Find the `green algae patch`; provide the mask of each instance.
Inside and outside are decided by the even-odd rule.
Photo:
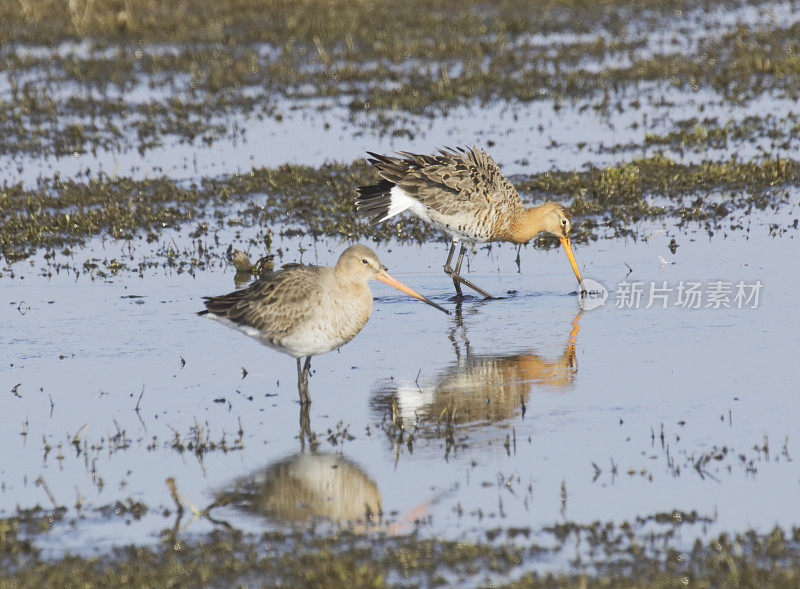
[[[377,225],[358,215],[353,203],[355,187],[376,181],[377,177],[366,162],[359,160],[350,164],[327,164],[321,167],[286,165],[275,168],[255,168],[248,173],[203,179],[195,183],[184,183],[165,177],[141,180],[102,177],[83,180],[46,179],[30,190],[18,184],[0,188],[0,250],[10,263],[44,249],[46,261],[94,236],[126,241],[142,235],[151,243],[194,222],[196,227],[189,237],[213,236],[217,230],[234,225],[257,229],[251,243],[268,255],[274,233],[355,240],[421,242],[444,239],[443,234],[408,214]],[[723,221],[738,227],[751,211],[780,207],[791,199],[789,189],[800,183],[800,163],[791,159],[769,158],[743,162],[736,160],[684,165],[660,154],[605,168],[591,168],[581,171],[555,171],[513,177],[524,199],[532,204],[546,200],[560,200],[570,207],[577,242],[613,235],[636,236],[636,222],[660,218],[681,224],[693,223],[711,233],[723,228]],[[228,243],[207,239],[197,253],[202,254],[195,265],[229,258]],[[183,258],[177,247],[170,246],[165,262],[171,265]]]
[[[695,117],[675,121],[673,129],[663,133],[645,132],[643,143],[619,144],[601,147],[600,151],[611,153],[641,151],[650,148],[661,149],[665,147],[681,155],[688,153],[706,153],[710,150],[731,148],[749,143],[762,142],[763,146],[759,149],[766,152],[768,148],[772,153],[785,153],[796,148],[797,141],[800,137],[800,118],[797,113],[789,112],[783,116],[754,114],[745,117],[741,120],[730,119],[723,121],[715,116],[701,118]]]
[[[255,536],[234,532],[216,532],[198,541],[184,541],[168,535],[163,543],[154,547],[128,546],[100,556],[86,557],[68,555],[53,561],[41,559],[15,567],[16,571],[0,573],[0,583],[26,587],[59,585],[88,587],[99,586],[147,586],[242,585],[324,587],[377,587],[420,584],[447,578],[454,580],[486,576],[480,572],[508,573],[522,562],[524,549],[454,541],[421,539],[411,536],[398,539],[377,537],[371,538],[345,533],[329,537],[311,537],[299,531],[288,536],[275,533]]]
[[[685,0],[671,0],[657,5],[641,0],[590,2],[586,0],[551,0],[536,3],[514,0],[489,5],[478,0],[469,0],[456,5],[445,0],[413,0],[402,3],[372,3],[349,0],[197,0],[185,5],[165,4],[156,0],[78,0],[68,3],[61,0],[1,0],[0,8],[0,38],[3,42],[50,43],[83,37],[93,37],[111,40],[126,39],[145,42],[291,42],[296,40],[325,43],[346,41],[350,51],[361,45],[386,51],[400,44],[439,37],[434,45],[451,44],[456,51],[459,39],[436,35],[443,30],[454,29],[473,36],[492,34],[513,34],[529,30],[544,32],[573,27],[586,31],[600,25],[616,30],[623,28],[627,18],[655,13],[668,15],[695,5]]]
[[[189,204],[197,200],[196,194],[189,190],[181,189],[173,182],[165,179],[139,182],[120,178],[116,179],[102,178],[81,182],[70,180],[63,181],[58,177],[41,181],[34,191],[24,190],[21,185],[7,186],[0,190],[0,248],[8,261],[26,257],[38,247],[59,247],[83,242],[89,236],[102,235],[115,239],[130,239],[136,231],[152,231],[174,226],[193,217]]]
[[[246,534],[236,531],[219,531],[185,540],[168,531],[158,545],[121,547],[89,556],[67,555],[46,559],[37,551],[2,555],[6,565],[0,575],[0,584],[24,587],[56,586],[75,587],[118,586],[230,586],[349,587],[450,586],[457,584],[505,587],[636,587],[725,586],[774,587],[794,586],[800,579],[800,530],[785,531],[779,527],[766,534],[749,531],[695,542],[691,548],[679,548],[675,528],[668,523],[666,530],[645,533],[640,530],[641,523],[605,524],[597,523],[586,525],[567,523],[535,533],[530,530],[493,530],[492,537],[516,538],[513,542],[498,540],[454,541],[411,534],[402,536],[362,535],[344,531],[328,536],[316,536],[305,532]],[[537,573],[542,563],[580,540],[592,547],[591,555],[564,565],[562,573]],[[544,536],[549,546],[537,545],[528,535]],[[669,523],[677,512],[665,515]]]
[[[693,222],[711,234],[723,228],[723,222],[727,221],[731,227],[740,227],[743,218],[754,210],[776,208],[790,202],[789,186],[796,186],[800,180],[800,163],[778,157],[742,162],[735,159],[722,162],[705,162],[698,164],[680,164],[662,154],[604,168],[590,166],[584,171],[553,171],[517,179],[520,189],[540,198],[573,198],[568,208],[575,217],[579,239],[597,239],[599,226],[607,227],[616,236],[636,236],[635,223],[643,220],[668,219],[681,225]]]
[[[90,0],[1,0],[0,5],[0,69],[9,83],[0,100],[0,154],[62,155],[109,150],[137,149],[141,152],[161,146],[166,140],[209,143],[236,135],[243,116],[281,118],[280,105],[313,99],[349,109],[354,124],[394,136],[414,135],[402,122],[409,114],[433,117],[457,107],[495,102],[588,101],[598,110],[606,109],[627,91],[655,96],[674,86],[683,90],[712,89],[731,104],[765,96],[800,97],[800,25],[768,23],[720,31],[712,13],[731,8],[725,3],[708,1],[697,5],[680,0],[654,4],[635,0],[595,3],[584,0],[510,1],[493,4],[474,0],[464,3],[414,0],[402,3],[308,0],[289,2],[282,0],[198,0],[185,7],[145,0],[97,2]],[[649,48],[648,33],[686,25],[684,13],[696,11],[689,49]],[[58,50],[40,51],[56,42],[65,42]],[[760,7],[755,0],[742,5]]]

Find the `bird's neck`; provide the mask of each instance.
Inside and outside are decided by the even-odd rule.
[[[524,209],[522,214],[516,216],[512,224],[504,237],[505,240],[519,244],[527,243],[544,230],[545,220],[546,213],[542,205]]]
[[[343,276],[336,276],[335,287],[333,297],[340,301],[338,312],[339,318],[345,320],[351,327],[355,326],[354,336],[366,323],[371,313],[373,305],[373,295],[366,280]]]
[[[335,266],[334,271],[334,280],[337,287],[341,290],[363,293],[364,290],[369,291],[369,286],[367,280],[362,276],[357,276],[341,270]]]

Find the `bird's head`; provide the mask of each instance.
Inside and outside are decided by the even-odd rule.
[[[450,313],[439,305],[430,300],[394,278],[387,273],[386,269],[381,263],[376,253],[367,246],[359,245],[353,245],[345,250],[341,255],[335,267],[336,272],[345,280],[352,282],[365,282],[372,279],[376,279],[392,286],[413,297],[423,301],[432,306],[446,313]]]
[[[341,254],[336,266],[337,271],[355,281],[366,281],[376,278],[379,273],[384,270],[377,255],[373,250],[366,246],[358,244],[349,247]]]
[[[544,231],[553,235],[558,238],[562,245],[577,279],[583,289],[583,284],[581,275],[573,253],[570,239],[571,221],[569,213],[563,205],[553,202],[547,202],[540,205],[526,210],[524,216],[527,227],[523,228],[521,232],[523,237],[530,239],[540,232]]]
[[[555,236],[560,239],[569,239],[571,227],[571,219],[569,213],[563,205],[553,202],[548,202],[541,205],[541,224],[542,230]]]

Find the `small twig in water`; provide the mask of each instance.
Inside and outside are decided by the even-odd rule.
[[[144,393],[145,389],[145,385],[143,383],[142,389],[136,403],[135,410],[138,413],[140,410],[140,403]]]
[[[81,434],[85,432],[88,428],[88,423],[85,423],[74,435],[72,441],[73,444],[77,444],[79,442]]]
[[[179,514],[183,513],[184,509],[179,497],[176,484],[173,477],[168,477],[165,482],[176,505],[176,508]]]
[[[593,482],[595,482],[602,472],[602,471],[595,462],[591,462],[595,472],[592,483]]]
[[[42,487],[55,508],[58,509],[60,506],[56,500],[42,476],[40,476],[36,479],[35,484]]]
[[[204,515],[204,512],[191,503],[186,497],[179,494],[175,481],[173,477],[168,477],[165,481],[170,491],[172,497],[176,504],[179,513],[183,513],[183,505],[186,505],[196,517],[200,517]]]

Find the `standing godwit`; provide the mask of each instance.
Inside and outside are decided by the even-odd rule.
[[[464,149],[441,148],[436,156],[399,152],[402,157],[393,157],[367,152],[372,157],[368,160],[383,178],[378,184],[360,187],[356,203],[358,210],[373,215],[372,223],[384,221],[406,210],[451,235],[452,243],[443,271],[453,279],[458,296],[462,298],[461,283],[488,298],[495,298],[460,275],[466,245],[478,242],[505,241],[517,244],[525,244],[542,232],[551,233],[559,239],[582,289],[583,283],[571,246],[569,234],[571,226],[570,216],[562,204],[549,202],[525,209],[519,194],[486,151],[473,147]],[[459,241],[461,246],[455,270],[450,265]]]
[[[338,453],[315,452],[295,454],[268,465],[234,481],[228,490],[219,493],[211,508],[231,505],[250,515],[263,515],[283,523],[301,523],[309,520],[323,518],[349,528],[362,529],[364,523],[377,522],[382,512],[382,502],[379,490],[373,479],[356,463]]]
[[[388,275],[374,251],[364,245],[355,245],[346,249],[339,258],[335,267],[290,264],[242,289],[220,296],[205,298],[206,310],[199,312],[237,329],[271,347],[297,359],[298,389],[302,406],[310,403],[307,387],[311,356],[325,353],[338,348],[350,341],[366,324],[372,309],[372,296],[368,284],[369,279],[380,280],[447,313],[445,309]],[[303,356],[306,362],[301,366]]]

